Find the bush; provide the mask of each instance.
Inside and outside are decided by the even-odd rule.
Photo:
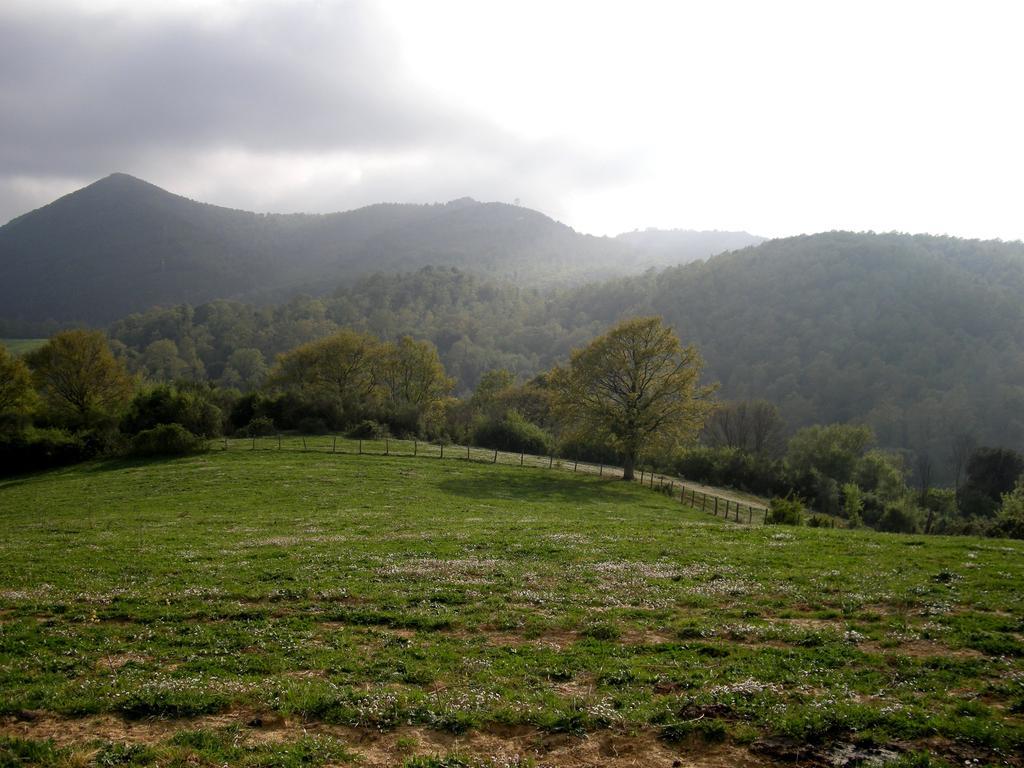
[[[607,440],[588,435],[574,435],[563,439],[559,446],[560,455],[581,461],[614,465],[619,464],[621,459],[619,453],[611,446]]]
[[[223,417],[221,409],[208,399],[210,393],[196,388],[184,389],[167,385],[161,385],[135,396],[122,422],[123,430],[129,434],[136,434],[162,424],[178,424],[194,434],[209,437],[216,437],[222,433]]]
[[[240,397],[232,406],[228,422],[237,434],[256,419],[263,418],[270,420],[278,429],[289,429],[302,431],[303,422],[309,419],[321,420],[328,431],[345,429],[353,423],[355,419],[342,412],[341,406],[334,402],[301,396],[295,393],[287,393],[275,396],[267,396],[256,392]]]
[[[265,416],[258,416],[251,419],[246,425],[236,432],[236,435],[243,437],[255,437],[268,436],[276,434],[276,428],[273,420]]]
[[[84,440],[80,437],[59,429],[38,429],[30,427],[0,435],[0,476],[8,476],[64,466],[86,460],[92,456]]]
[[[190,432],[179,424],[161,424],[151,429],[142,431],[133,438],[130,451],[131,455],[143,457],[156,456],[178,456],[201,452],[207,449],[206,441]]]
[[[482,447],[511,452],[521,452],[548,456],[553,450],[553,440],[549,434],[540,427],[528,421],[515,410],[509,410],[502,419],[489,419],[478,426],[474,432],[474,443]]]
[[[887,505],[883,513],[877,522],[875,527],[881,531],[900,533],[919,533],[922,529],[920,510],[909,501],[905,500],[894,504]]]
[[[800,526],[803,522],[804,504],[797,498],[790,497],[784,498],[775,497],[771,500],[769,509],[765,519],[765,524],[776,524]]]
[[[297,428],[300,433],[311,435],[325,435],[329,431],[327,423],[322,418],[314,417],[305,417],[298,422]]]
[[[673,465],[665,469],[692,480],[711,485],[730,487],[762,495],[786,495],[793,489],[785,479],[781,462],[764,456],[755,455],[732,448],[713,448],[698,446],[684,450],[674,457]]]
[[[348,432],[347,437],[355,439],[381,439],[387,437],[389,434],[387,427],[374,420],[364,420]]]

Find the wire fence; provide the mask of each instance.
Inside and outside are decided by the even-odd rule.
[[[389,438],[373,439],[358,439],[334,436],[274,436],[239,438],[224,438],[219,442],[223,450],[238,449],[257,451],[298,451],[336,454],[407,457],[443,460],[447,459],[558,470],[622,479],[624,469],[618,466],[557,457],[502,451],[471,446]],[[667,495],[695,509],[739,523],[751,525],[765,523],[768,510],[764,506],[743,502],[725,495],[709,492],[707,488],[681,478],[641,469],[636,471],[634,480],[643,486]]]

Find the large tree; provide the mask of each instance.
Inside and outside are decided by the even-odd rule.
[[[109,415],[126,405],[132,394],[134,385],[122,362],[114,357],[104,335],[98,331],[75,329],[56,334],[43,346],[27,355],[26,361],[31,369],[36,386],[47,404],[57,415],[76,426],[88,424],[97,417]]]
[[[385,407],[392,419],[405,424],[407,429],[418,431],[420,427],[436,423],[442,415],[444,405],[454,386],[454,381],[446,374],[435,347],[430,341],[417,341],[406,335],[397,343],[389,342],[382,344],[378,352],[374,369],[374,376],[382,391]]]
[[[701,357],[694,346],[683,347],[675,333],[656,316],[623,321],[585,347],[573,352],[568,367],[554,369],[550,378],[558,410],[571,425],[605,437],[619,453],[623,461],[625,481],[633,479],[635,465],[643,452],[654,445],[667,449],[693,437],[701,428],[710,409],[713,387],[700,385]]]
[[[301,345],[280,356],[271,375],[272,385],[309,396],[324,399],[336,404],[350,417],[356,418],[365,413],[377,403],[378,393],[374,374],[380,343],[373,336],[348,330],[342,330],[328,337]]]

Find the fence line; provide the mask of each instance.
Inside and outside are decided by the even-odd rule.
[[[496,464],[525,466],[591,474],[601,477],[622,477],[624,472],[621,467],[572,459],[458,445],[386,438],[367,440],[334,436],[312,437],[285,437],[276,435],[250,438],[221,438],[222,450],[229,450],[232,445],[242,445],[248,450],[298,450],[315,453],[450,459]],[[737,523],[764,524],[767,514],[766,507],[741,502],[687,485],[685,479],[640,469],[634,479],[643,486],[657,490],[694,508]]]

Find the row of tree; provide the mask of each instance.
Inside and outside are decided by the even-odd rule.
[[[369,436],[386,433],[471,443],[486,447],[622,463],[628,480],[641,463],[696,480],[772,496],[803,499],[815,510],[847,521],[893,531],[964,532],[1014,535],[1024,529],[1019,513],[1024,457],[1009,449],[973,448],[964,460],[965,482],[948,491],[923,483],[911,490],[903,454],[877,448],[870,427],[839,424],[805,427],[789,437],[777,407],[766,401],[713,403],[713,388],[701,384],[702,358],[657,317],[626,320],[571,354],[568,361],[524,382],[503,368],[486,373],[470,396],[452,398],[453,385],[432,343],[407,337],[390,343],[363,332],[343,330],[280,354],[259,389],[247,393],[206,382],[153,383],[131,373],[100,332],[77,330],[60,333],[20,361],[0,350],[0,408],[9,470],[127,449],[146,454],[196,449],[204,439],[226,433],[259,434],[288,429],[309,433],[344,432]]]
[[[523,378],[545,372],[624,317],[658,314],[700,348],[708,377],[720,383],[720,396],[735,400],[767,399],[778,406],[789,434],[812,424],[855,422],[871,426],[881,446],[902,451],[914,480],[955,485],[972,446],[953,461],[954,443],[963,437],[978,444],[1024,448],[1024,310],[1020,301],[1024,280],[1018,246],[921,236],[830,233],[775,241],[694,264],[605,283],[548,291],[524,289],[445,268],[428,268],[408,274],[371,276],[338,287],[331,296],[298,298],[273,307],[219,301],[200,306],[156,309],[115,322],[110,331],[134,370],[170,379],[182,376],[247,389],[262,387],[278,354],[348,327],[394,341],[407,334],[432,341],[460,397],[471,394],[488,371],[504,368]]]

